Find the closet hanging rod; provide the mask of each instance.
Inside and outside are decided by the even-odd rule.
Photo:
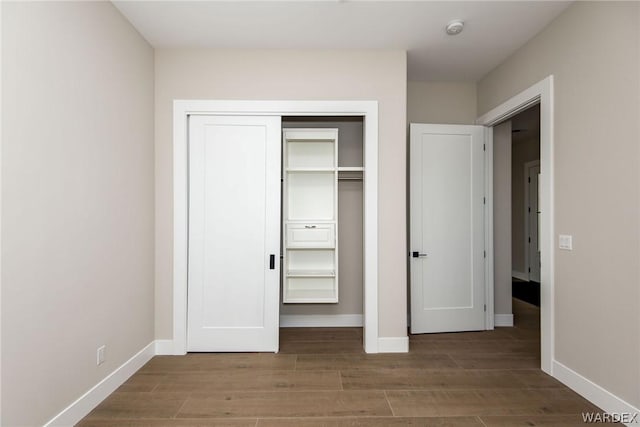
[[[364,179],[361,177],[338,177],[338,181],[361,181]]]

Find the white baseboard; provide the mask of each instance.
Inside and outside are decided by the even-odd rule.
[[[166,339],[164,340],[156,340],[155,343],[155,355],[174,355],[174,342],[175,341]]]
[[[346,314],[344,315],[280,315],[280,327],[363,327],[363,316],[360,314]]]
[[[514,325],[514,319],[513,314],[495,314],[494,317],[494,326],[499,327],[513,327]]]
[[[522,280],[527,281],[529,281],[529,275],[526,273],[513,270],[512,271],[512,277]]]
[[[45,427],[64,426],[71,426],[76,424],[100,403],[120,386],[154,356],[155,352],[155,342],[151,342],[136,354],[106,377],[74,402],[45,424]]]
[[[635,407],[627,402],[586,378],[559,362],[554,360],[553,363],[553,376],[573,390],[609,414],[640,414],[640,409]],[[638,415],[636,421],[632,424],[625,424],[635,426],[640,425],[640,415]]]
[[[379,337],[378,340],[378,353],[407,353],[409,350],[409,337]]]

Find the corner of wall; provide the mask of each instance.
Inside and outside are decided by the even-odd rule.
[[[378,338],[378,353],[408,353],[409,349],[409,340],[408,335],[404,337],[382,337]]]

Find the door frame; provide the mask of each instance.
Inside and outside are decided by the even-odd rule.
[[[528,108],[536,104],[540,104],[540,160],[541,170],[539,190],[540,206],[540,231],[539,238],[541,253],[541,370],[553,376],[553,362],[555,358],[554,339],[555,331],[554,308],[554,280],[555,276],[554,255],[554,137],[554,77],[550,75],[502,103],[477,119],[476,124],[488,126],[487,156],[490,160],[493,155],[493,144],[492,127]],[[488,244],[487,268],[490,279],[487,283],[491,297],[491,305],[493,305],[493,212],[491,208],[493,201],[493,163],[489,160],[486,167],[487,193],[487,240]]]
[[[533,160],[535,161],[526,162],[524,166],[524,198],[524,257],[525,261],[523,273],[527,275],[527,281],[531,281],[529,251],[529,246],[528,237],[530,232],[529,225],[529,214],[528,210],[529,204],[530,188],[528,180],[527,182],[529,168],[536,166],[540,166],[540,160]]]
[[[363,333],[364,349],[366,353],[379,353],[378,334],[378,101],[278,101],[214,100],[174,100],[173,107],[173,336],[172,355],[184,355],[187,351],[188,226],[188,121],[190,115],[230,115],[313,116],[364,116],[364,149],[363,196],[364,200],[363,219],[364,224],[363,243],[364,276],[363,303]]]

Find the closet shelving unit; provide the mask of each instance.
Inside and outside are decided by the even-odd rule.
[[[338,130],[325,128],[317,129],[283,129],[283,246],[284,250],[283,257],[284,272],[283,283],[283,303],[338,303],[338,248],[337,244],[338,228],[337,216],[338,194],[337,189],[339,173],[342,173],[338,167]]]

